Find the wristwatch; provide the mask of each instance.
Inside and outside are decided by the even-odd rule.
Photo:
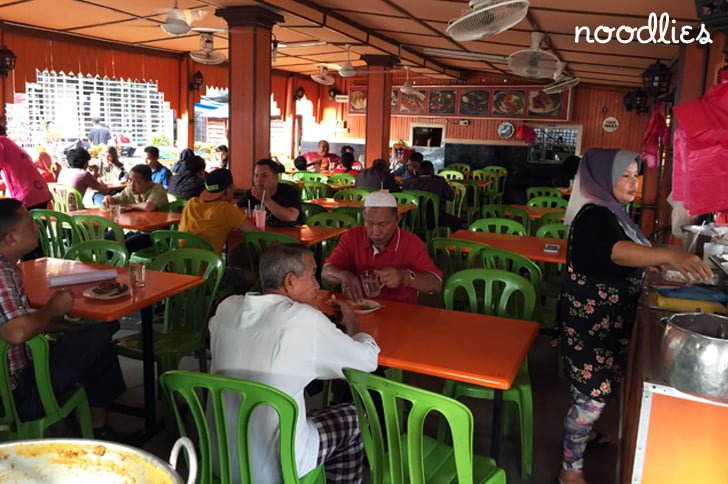
[[[411,285],[414,280],[416,276],[416,273],[410,269],[407,269],[409,278],[408,281],[408,285]]]

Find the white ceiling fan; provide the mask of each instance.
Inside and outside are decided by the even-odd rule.
[[[160,25],[161,29],[166,33],[170,35],[182,35],[188,33],[191,29],[191,24],[195,21],[199,20],[205,16],[208,12],[204,9],[186,10],[179,9],[177,0],[174,0],[173,7],[167,11],[165,22]]]
[[[335,81],[334,77],[330,75],[328,68],[324,65],[320,65],[318,73],[312,74],[311,79],[320,84],[325,85],[334,85]]]
[[[522,77],[533,78],[549,78],[553,76],[556,71],[560,61],[557,56],[550,52],[539,47],[545,36],[542,32],[532,32],[532,43],[530,49],[525,49],[515,52],[508,57],[508,65],[513,73]]]
[[[193,61],[204,64],[218,64],[223,63],[226,59],[225,55],[222,52],[214,50],[214,42],[213,35],[209,33],[200,33],[200,49],[189,53]]]
[[[496,35],[514,26],[524,18],[528,10],[529,0],[469,0],[470,9],[465,11],[460,17],[449,22],[446,31],[455,41],[465,41],[476,40],[486,36]]]
[[[543,91],[547,94],[553,94],[563,92],[579,84],[580,78],[573,76],[567,75],[566,70],[566,64],[560,61],[557,63],[557,68],[553,75],[554,82],[544,87]]]
[[[405,66],[406,78],[404,83],[399,89],[401,93],[408,95],[413,96],[422,101],[425,99],[425,93],[415,88],[413,82],[409,78],[409,68]]]

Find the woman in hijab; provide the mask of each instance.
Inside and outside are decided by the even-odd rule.
[[[571,405],[564,421],[563,464],[559,479],[560,484],[586,484],[583,472],[583,454],[589,442],[604,442],[604,436],[592,429],[620,378],[638,302],[644,268],[664,264],[671,264],[688,278],[702,281],[713,274],[698,256],[675,249],[651,247],[649,241],[630,217],[625,206],[635,198],[639,169],[638,153],[621,150],[591,149],[581,160],[564,221],[570,226],[567,256],[567,273],[561,292],[559,304],[561,350],[565,370],[570,381]]]
[[[189,148],[185,148],[180,152],[178,161],[173,165],[172,170],[172,174],[177,174],[181,173],[184,169],[186,161],[192,159],[195,155],[194,151]]]
[[[205,161],[199,156],[194,155],[186,161],[182,170],[170,179],[169,192],[170,193],[186,200],[198,196],[205,188]]]

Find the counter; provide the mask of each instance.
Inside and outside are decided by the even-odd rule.
[[[647,294],[642,298],[632,338],[624,390],[622,397],[622,416],[620,432],[620,484],[724,484],[728,483],[728,404],[722,404],[683,393],[666,383],[660,358],[660,348],[663,330],[658,319],[673,313],[652,308],[649,303],[655,299]]]

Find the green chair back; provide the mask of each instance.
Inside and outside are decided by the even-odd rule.
[[[422,484],[432,482],[442,482],[506,484],[505,472],[491,460],[473,455],[473,418],[469,409],[461,403],[447,397],[374,375],[345,367],[344,373],[352,391],[360,424],[362,438],[371,471],[370,480],[371,484],[396,483]],[[425,419],[434,413],[448,424],[452,438],[452,446],[437,441],[424,434]],[[400,418],[400,407],[410,408],[406,418]]]
[[[488,248],[478,252],[484,267],[488,269],[495,269],[509,272],[517,274],[523,277],[531,283],[538,297],[543,276],[541,268],[533,261],[519,254],[504,250],[492,248]]]
[[[297,191],[300,198],[302,195],[303,190],[300,185],[293,181],[283,179],[279,179],[278,183],[288,185],[294,187]]]
[[[526,233],[530,233],[531,221],[529,214],[525,209],[503,204],[484,204],[481,208],[481,216],[485,218],[505,218],[517,221],[523,225],[526,230]]]
[[[433,260],[437,266],[442,270],[446,277],[460,270],[477,267],[481,260],[480,252],[490,246],[482,243],[460,239],[448,238],[433,238],[431,242],[431,252]]]
[[[213,250],[212,246],[203,238],[197,235],[190,233],[171,230],[155,230],[150,235],[155,253],[159,255],[173,249],[188,248],[201,249],[211,251]]]
[[[481,199],[484,192],[474,179],[467,179],[463,181],[466,187],[466,193],[463,208],[465,213],[463,218],[469,223],[480,217],[480,213]]]
[[[343,189],[336,192],[333,197],[336,200],[344,200],[363,201],[370,192],[370,191],[365,189],[359,188],[349,188],[347,189]]]
[[[304,215],[304,220],[307,220],[310,216],[321,213],[325,213],[326,209],[316,204],[305,202],[305,201],[301,203],[301,209]]]
[[[492,165],[486,167],[482,169],[485,174],[485,180],[490,179],[494,180],[494,184],[497,192],[502,194],[504,187],[505,181],[508,175],[508,171],[505,167],[496,165]]]
[[[358,207],[338,207],[331,212],[345,214],[354,219],[357,225],[362,225],[363,221],[363,212],[362,214],[363,209]]]
[[[467,197],[467,184],[455,181],[451,181],[450,184],[454,193],[454,199],[445,203],[445,212],[459,218],[462,216],[463,207]]]
[[[51,203],[53,210],[66,213],[75,210],[84,208],[82,203],[83,195],[76,189],[70,186],[56,183],[47,183],[48,187],[51,193],[52,199]]]
[[[417,217],[417,208],[404,213],[400,222],[401,227],[411,232],[415,232],[415,225]],[[416,195],[406,192],[395,192],[392,193],[398,204],[411,204],[418,205],[419,201]]]
[[[188,201],[188,200],[183,199],[179,199],[173,201],[169,203],[167,207],[167,211],[170,213],[182,213]]]
[[[528,200],[527,205],[533,207],[558,208],[566,209],[568,204],[567,200],[561,197],[542,196],[538,196]]]
[[[527,235],[527,230],[522,224],[514,220],[502,218],[482,218],[470,224],[471,225],[467,228],[472,231],[490,232],[493,233],[519,235]]]
[[[440,200],[438,196],[430,192],[415,190],[407,190],[403,192],[417,197],[417,214],[415,220],[414,232],[420,235],[425,235],[427,241],[431,240],[431,232],[439,226]]]
[[[68,249],[73,245],[77,238],[76,230],[71,216],[61,212],[43,209],[35,209],[29,211],[39,230],[40,246],[45,257],[63,258]]]
[[[466,177],[461,171],[449,169],[439,170],[438,175],[448,180],[462,180]]]
[[[522,276],[511,272],[494,269],[467,269],[455,273],[448,278],[444,286],[443,297],[445,307],[450,310],[461,310],[469,312],[523,320],[532,320],[536,297],[536,292],[532,284]],[[461,294],[466,296],[464,304]]]
[[[77,384],[69,394],[65,395],[62,402],[58,401],[53,390],[49,368],[49,343],[44,335],[38,335],[25,342],[31,354],[36,385],[43,410],[43,417],[35,420],[25,421],[20,420],[14,398],[10,380],[10,372],[8,360],[9,344],[0,338],[0,442],[31,439],[40,439],[44,437],[44,433],[47,428],[65,418],[74,412],[79,423],[82,437],[89,439],[94,438],[89,404],[86,393],[81,385]]]
[[[454,170],[465,173],[466,172],[470,172],[471,168],[469,164],[463,163],[452,163],[447,165],[446,165],[445,169],[450,170]]]
[[[308,200],[320,198],[327,198],[331,197],[335,190],[326,183],[314,181],[303,181],[303,187],[301,195],[302,200]]]
[[[72,218],[78,241],[100,240],[105,238],[108,229],[113,232],[115,240],[123,243],[125,239],[123,230],[120,225],[102,216],[86,214],[74,215]]]
[[[322,182],[326,182],[330,179],[328,176],[320,173],[307,172],[303,171],[292,173],[291,178],[292,180],[311,181]]]
[[[534,186],[526,189],[526,195],[527,201],[537,197],[550,197],[563,198],[561,191],[556,188],[544,186]]]
[[[555,223],[562,224],[565,216],[566,210],[560,210],[558,211],[551,212],[544,214],[539,220],[540,225],[546,225]]]
[[[341,212],[326,212],[314,215],[313,215],[307,219],[306,224],[310,226],[342,227],[349,228],[357,225],[356,220],[349,215]]]
[[[169,203],[170,203],[177,201],[182,199],[178,196],[174,194],[168,192],[167,195],[167,199]]]
[[[247,484],[253,483],[249,442],[250,422],[256,409],[268,407],[276,413],[279,421],[278,448],[274,453],[279,455],[282,481],[287,484],[302,482],[297,473],[294,438],[298,409],[294,400],[284,392],[267,385],[238,378],[184,371],[169,371],[159,379],[167,400],[171,403],[180,435],[187,436],[185,421],[188,413],[194,423],[199,460],[198,483],[203,484],[240,482]],[[325,482],[323,466],[319,466],[304,477],[304,482]],[[234,415],[234,428],[227,425]],[[214,474],[214,468],[219,469],[219,475]],[[233,468],[233,462],[240,462],[237,467]]]
[[[332,175],[329,179],[329,182],[337,185],[344,186],[354,186],[356,181],[356,176],[348,173],[340,173]]]
[[[569,226],[562,223],[551,223],[549,224],[543,225],[538,228],[536,234],[537,237],[549,238],[553,238],[566,240],[568,236]]]
[[[279,243],[298,244],[299,242],[295,239],[285,235],[272,232],[245,232],[243,238],[243,243],[249,255],[250,268],[257,274],[259,265],[260,258],[265,249],[270,245],[274,243]]]
[[[88,263],[95,263],[122,267],[126,266],[129,258],[128,252],[125,246],[120,242],[108,240],[91,240],[74,244],[66,253],[64,258],[68,260],[76,260]]]

